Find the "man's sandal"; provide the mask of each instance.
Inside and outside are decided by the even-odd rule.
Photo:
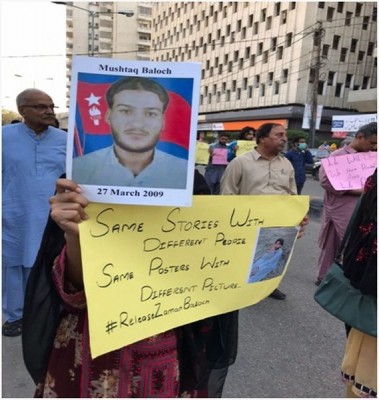
[[[8,321],[3,324],[2,331],[3,336],[6,336],[13,337],[21,335],[22,331],[22,319],[12,322],[8,322]]]

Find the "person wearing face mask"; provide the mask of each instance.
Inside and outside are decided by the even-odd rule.
[[[292,149],[285,153],[285,157],[291,162],[295,172],[295,178],[297,190],[297,194],[300,195],[306,180],[305,164],[313,164],[314,163],[312,155],[308,149],[307,151],[307,145],[305,139],[302,137],[296,136],[292,141]]]

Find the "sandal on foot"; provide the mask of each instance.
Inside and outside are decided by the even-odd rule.
[[[8,322],[8,321],[3,324],[2,331],[3,336],[6,336],[13,337],[21,335],[22,331],[22,319],[12,322]]]

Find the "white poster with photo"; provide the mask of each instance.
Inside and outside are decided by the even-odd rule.
[[[70,103],[67,156],[67,177],[78,183],[87,199],[94,202],[139,205],[180,206],[191,206],[192,200],[195,158],[196,136],[201,69],[201,63],[150,62],[91,57],[77,56],[73,58]]]

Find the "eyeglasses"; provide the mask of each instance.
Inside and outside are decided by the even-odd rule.
[[[46,110],[51,109],[53,112],[55,108],[59,108],[53,104],[49,105],[37,104],[39,105],[23,105],[23,107],[28,107],[33,108],[38,111],[43,112],[48,111]]]

